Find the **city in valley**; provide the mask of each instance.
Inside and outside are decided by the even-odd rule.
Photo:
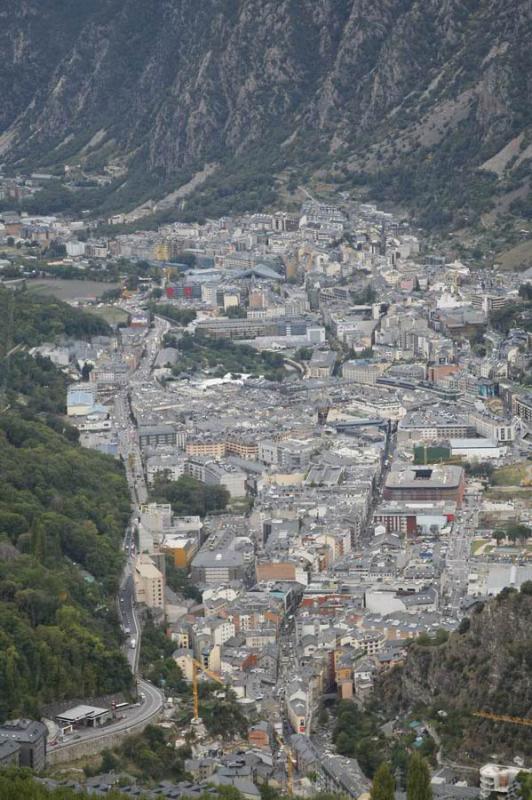
[[[136,680],[128,692],[59,698],[33,719],[9,719],[0,725],[0,765],[32,766],[50,789],[62,784],[61,771],[90,757],[84,780],[66,771],[69,780],[103,796],[127,768],[125,736],[165,735],[165,748],[182,754],[182,776],[160,779],[152,763],[144,768],[152,783],[121,782],[123,796],[194,797],[224,786],[240,790],[244,798],[268,798],[268,790],[309,797],[327,791],[358,799],[368,793],[380,762],[390,763],[398,798],[407,788],[407,759],[420,753],[429,765],[434,798],[516,797],[521,776],[532,766],[530,705],[519,706],[518,693],[503,700],[492,663],[503,656],[504,629],[516,627],[532,592],[532,395],[529,388],[532,273],[479,269],[467,260],[450,260],[404,219],[342,193],[322,198],[309,195],[298,210],[225,217],[200,224],[173,222],[150,231],[122,215],[105,220],[106,234],[68,217],[0,212],[0,290],[14,300],[35,291],[42,299],[54,295],[109,322],[108,332],[85,339],[63,334],[24,348],[36,360],[49,359],[67,379],[63,395],[66,422],[77,429],[81,445],[123,463],[132,505],[122,544],[123,569],[112,605],[123,653]],[[499,671],[505,683],[532,662],[510,634],[514,672]],[[474,668],[484,693],[471,694],[466,680]],[[5,197],[12,197],[17,183],[4,179]]]

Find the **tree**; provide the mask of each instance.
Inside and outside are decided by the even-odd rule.
[[[335,742],[337,751],[340,755],[352,755],[352,742],[349,736],[346,732],[342,731],[338,735]]]
[[[294,357],[298,361],[309,361],[311,358],[313,353],[312,348],[306,347],[300,347],[296,352]]]
[[[530,536],[532,531],[528,526],[520,523],[511,523],[507,526],[506,533],[509,539],[513,542],[518,540],[523,542],[527,540]]]
[[[47,257],[52,258],[64,258],[66,255],[66,245],[56,240],[53,240],[50,244],[48,248],[46,253]]]
[[[384,761],[378,768],[373,779],[370,795],[371,800],[394,800],[395,785],[395,781],[388,763]]]
[[[501,541],[506,538],[506,532],[500,529],[498,529],[494,531],[493,536],[497,543],[497,545],[500,545]]]
[[[235,306],[229,306],[224,312],[225,316],[231,319],[246,318],[247,316],[247,311],[243,306],[237,305]]]
[[[419,753],[413,753],[409,759],[408,763],[407,778],[407,800],[432,800],[432,792],[430,780],[430,773],[427,762]]]
[[[105,749],[102,753],[102,758],[100,766],[100,771],[104,773],[110,772],[116,769],[118,765],[118,760],[109,749]]]
[[[517,781],[520,785],[520,791],[519,793],[522,799],[523,800],[532,800],[532,774],[525,772],[520,772],[517,776]]]
[[[83,365],[81,372],[81,377],[83,382],[85,382],[89,381],[90,375],[93,369],[94,365],[89,363],[90,362],[85,362]]]
[[[168,482],[160,478],[156,478],[153,489],[153,496],[156,501],[171,503],[174,513],[180,514],[205,516],[208,512],[223,510],[229,501],[230,497],[229,492],[223,487],[206,485],[190,476],[183,475],[176,482]]]

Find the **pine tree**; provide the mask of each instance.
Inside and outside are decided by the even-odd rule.
[[[370,796],[371,800],[394,800],[395,782],[389,764],[386,762],[382,762],[375,773],[373,780]]]
[[[430,772],[427,763],[419,753],[413,753],[408,762],[407,781],[407,800],[432,800],[432,790],[430,780]]]

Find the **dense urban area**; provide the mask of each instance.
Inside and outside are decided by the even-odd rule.
[[[532,270],[505,271],[449,258],[401,216],[353,199],[349,192],[307,197],[299,208],[141,228],[146,209],[88,222],[81,209],[65,214],[31,213],[31,201],[49,191],[49,174],[0,178],[0,471],[0,798],[75,798],[82,789],[95,796],[272,800],[282,795],[458,800],[532,798],[532,339]]]

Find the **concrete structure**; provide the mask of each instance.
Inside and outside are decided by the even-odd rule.
[[[388,364],[380,362],[376,362],[365,359],[357,359],[345,362],[342,366],[342,374],[343,378],[362,384],[371,385],[376,384],[377,378],[387,369]]]
[[[335,351],[325,350],[326,351],[318,350],[313,353],[310,361],[308,365],[308,377],[321,379],[330,377],[333,372],[337,357]]]
[[[86,416],[92,412],[96,403],[97,387],[95,384],[83,383],[77,383],[69,386],[67,392],[67,399],[66,403],[68,416]]]
[[[456,503],[452,501],[429,501],[425,502],[403,501],[392,501],[388,503],[379,505],[374,514],[373,521],[376,525],[384,526],[385,531],[389,533],[406,534],[413,535],[417,533],[429,532],[434,527],[440,530],[455,519]]]
[[[0,745],[6,740],[16,743],[19,748],[19,766],[28,767],[35,771],[41,771],[46,766],[47,742],[48,732],[46,726],[38,721],[27,719],[16,719],[5,722],[0,728]]]
[[[469,438],[465,439],[450,439],[451,455],[464,457],[467,460],[477,460],[482,461],[486,459],[500,459],[504,454],[504,447],[500,447],[495,440],[480,438]]]
[[[512,399],[512,412],[526,423],[532,423],[532,394],[528,394],[526,395],[515,395]]]
[[[139,441],[141,448],[150,447],[169,446],[178,446],[183,447],[185,443],[185,436],[184,432],[179,432],[171,425],[165,425],[149,426],[139,425]]]
[[[247,475],[243,472],[232,465],[223,463],[210,462],[205,465],[205,475],[204,480],[207,485],[220,486],[226,489],[229,493],[231,497],[245,497],[247,488]]]
[[[481,798],[487,798],[494,794],[503,797],[511,793],[515,779],[519,772],[530,772],[530,770],[525,770],[516,766],[506,766],[494,763],[488,763],[480,768],[480,794]]]
[[[382,496],[387,500],[451,500],[461,505],[465,489],[465,479],[464,470],[460,467],[449,465],[435,465],[424,467],[404,468],[391,471],[386,480]]]
[[[20,746],[17,742],[7,738],[3,739],[0,739],[0,768],[19,765],[20,751]]]
[[[155,609],[164,609],[164,576],[160,570],[156,567],[151,558],[147,554],[141,553],[137,558],[135,562],[134,575],[135,597],[138,603],[144,603],[148,608]]]
[[[254,573],[254,556],[252,543],[249,539],[241,537],[233,537],[229,531],[224,534],[211,536],[192,560],[191,569],[191,579],[193,583],[201,585],[213,584],[217,585],[234,581],[248,582]]]
[[[199,543],[198,537],[184,534],[168,534],[164,536],[160,547],[173,558],[175,566],[180,569],[187,569],[198,549]]]
[[[87,705],[79,705],[60,713],[56,716],[56,720],[60,726],[87,727],[100,727],[112,719],[113,714],[111,708],[104,708]]]
[[[514,422],[502,418],[487,412],[475,411],[468,415],[469,421],[475,428],[478,435],[495,441],[500,444],[504,444],[514,440],[516,433],[516,426]]]

